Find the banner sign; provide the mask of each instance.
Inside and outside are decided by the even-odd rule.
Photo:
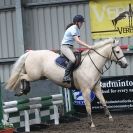
[[[89,3],[90,14],[91,28],[92,38],[95,39],[105,38],[114,37],[122,37],[133,36],[133,0],[90,0]]]
[[[133,109],[133,76],[121,76],[117,77],[110,77],[102,78],[101,83],[100,83],[102,88],[103,94],[107,103],[108,108],[114,110]],[[73,90],[74,101],[73,102],[75,106],[84,106],[84,102],[81,91]],[[95,92],[91,92],[91,95],[90,95],[92,103],[92,110],[98,110],[103,108],[99,101],[96,97],[94,93]]]

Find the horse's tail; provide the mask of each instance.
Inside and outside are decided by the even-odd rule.
[[[15,90],[20,83],[20,74],[23,70],[25,62],[26,59],[28,54],[30,53],[28,52],[26,53],[19,57],[19,58],[13,66],[9,80],[6,82],[6,87],[5,88],[9,90]]]

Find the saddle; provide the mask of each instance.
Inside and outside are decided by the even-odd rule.
[[[77,69],[81,64],[82,63],[81,58],[81,53],[87,49],[85,48],[80,48],[75,51],[74,52],[75,57],[76,59],[73,69],[71,73],[71,79],[72,77],[71,83],[71,87],[68,89],[76,88],[74,84],[73,77],[73,71]],[[55,61],[57,65],[65,69],[66,69],[67,65],[69,61],[69,59],[65,56],[61,54],[60,55]]]
[[[55,61],[57,65],[66,69],[67,65],[69,61],[69,60],[65,55],[61,54],[60,55]],[[75,51],[74,54],[76,59],[73,70],[77,69],[81,63],[81,55],[82,51]]]

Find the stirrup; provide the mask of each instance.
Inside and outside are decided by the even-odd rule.
[[[71,81],[71,77],[64,77],[63,80],[63,82],[67,82],[70,83]]]

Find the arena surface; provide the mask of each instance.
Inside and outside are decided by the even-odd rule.
[[[104,114],[102,113],[95,113],[94,112],[93,117],[96,127],[96,129],[92,130],[90,129],[88,124],[87,123],[87,117],[80,118],[80,119],[81,120],[67,123],[60,123],[60,125],[56,126],[52,124],[53,125],[48,125],[46,128],[42,129],[39,131],[32,131],[29,133],[133,133],[133,111],[131,112],[119,112],[115,113],[113,112],[111,113],[114,119],[114,121],[112,122],[109,121],[108,118],[104,117]]]

